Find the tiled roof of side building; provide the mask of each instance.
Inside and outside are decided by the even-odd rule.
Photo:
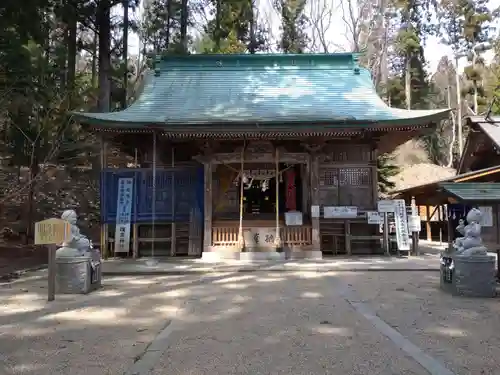
[[[262,55],[194,55],[166,58],[157,63],[155,71],[148,72],[143,92],[133,104],[123,111],[106,113],[73,113],[80,122],[107,127],[139,127],[145,125],[155,125],[175,128],[183,125],[238,124],[302,124],[321,123],[363,126],[372,123],[381,123],[391,125],[415,125],[435,122],[447,117],[450,109],[434,110],[403,110],[389,107],[377,94],[369,72],[357,65],[357,57],[353,54],[344,54]]]

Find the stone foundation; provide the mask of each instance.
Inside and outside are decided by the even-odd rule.
[[[201,259],[208,262],[214,262],[226,260],[240,260],[244,261],[259,260],[276,260],[299,259],[322,259],[322,251],[316,251],[284,248],[282,252],[272,251],[249,251],[239,252],[238,249],[230,247],[213,247],[208,251],[203,251]]]
[[[440,283],[441,289],[452,294],[467,297],[482,297],[491,298],[496,296],[496,279],[495,258],[492,256],[463,256],[456,254],[443,254],[440,270]]]

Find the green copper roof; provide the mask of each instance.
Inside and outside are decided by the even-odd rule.
[[[239,124],[294,123],[309,124],[313,123],[352,124],[384,123],[398,125],[411,125],[426,124],[446,118],[449,110],[402,110],[388,107],[377,94],[371,80],[370,73],[357,65],[357,57],[353,54],[305,54],[301,55],[194,55],[167,58],[158,63],[154,72],[148,73],[143,93],[130,107],[122,111],[107,113],[73,113],[80,122],[105,126],[134,127],[151,125],[172,126],[179,130],[181,125]]]
[[[500,183],[455,183],[452,182],[448,183],[441,183],[439,186],[456,198],[462,201],[474,202],[487,202],[500,201]]]

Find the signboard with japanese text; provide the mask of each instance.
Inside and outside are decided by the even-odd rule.
[[[421,219],[419,215],[410,215],[408,218],[408,227],[410,232],[420,232],[421,230]]]
[[[409,234],[406,207],[406,202],[402,199],[393,200],[394,204],[394,211],[396,231],[396,237],[397,241],[398,249],[402,251],[410,251],[410,238]]]
[[[285,224],[288,226],[299,226],[303,225],[303,217],[302,212],[296,211],[288,211],[290,212],[285,212]]]
[[[116,225],[114,247],[115,253],[128,253],[130,248],[130,231],[132,218],[133,186],[133,178],[119,178],[118,183],[117,205],[116,220]]]
[[[390,213],[394,212],[394,207],[395,205],[393,200],[379,200],[377,203],[377,208],[378,212],[385,213]]]
[[[492,227],[493,225],[493,211],[491,206],[482,206],[477,208],[482,212],[482,219],[480,224],[485,227]]]
[[[35,245],[59,245],[63,243],[70,240],[71,234],[71,227],[70,223],[64,220],[56,218],[52,218],[35,223]]]
[[[356,206],[330,206],[328,207],[324,207],[324,218],[356,218],[357,216],[358,210]]]
[[[318,205],[312,205],[311,208],[311,217],[314,218],[319,218],[320,216],[320,206]]]
[[[373,211],[367,211],[367,218],[368,224],[375,224],[379,225],[383,223],[383,218],[379,212]]]

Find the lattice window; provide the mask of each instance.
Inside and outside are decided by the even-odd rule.
[[[338,187],[339,182],[338,181],[338,169],[334,168],[335,169],[324,169],[320,171],[319,180],[319,185],[323,187]]]
[[[371,186],[371,168],[341,168],[339,175],[339,186]]]

